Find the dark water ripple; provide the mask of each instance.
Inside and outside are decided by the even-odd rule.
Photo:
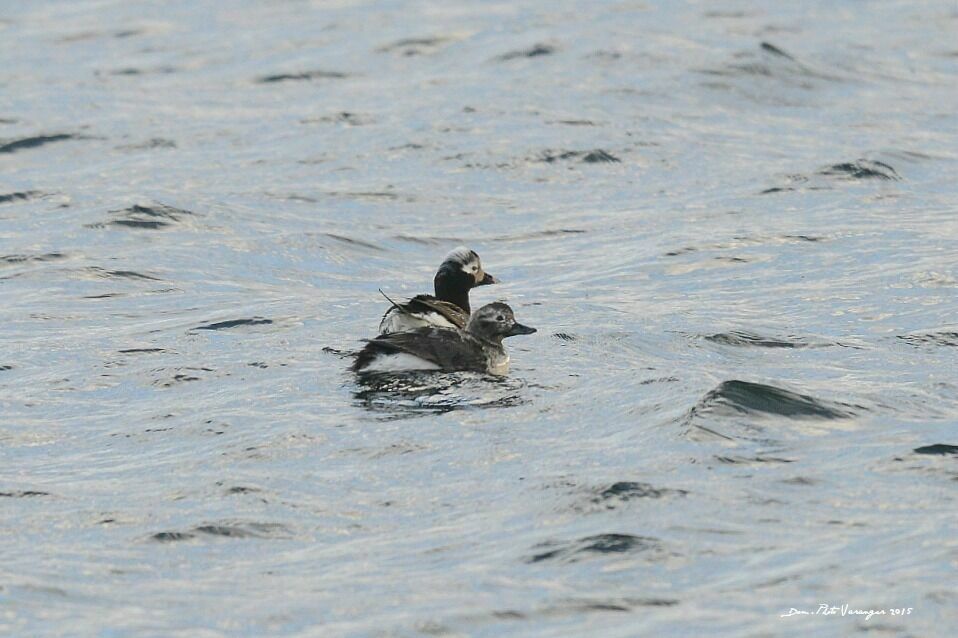
[[[659,487],[648,483],[632,481],[618,481],[609,485],[597,487],[590,490],[591,494],[588,498],[588,503],[580,509],[589,509],[597,511],[606,510],[612,510],[624,507],[629,503],[642,499],[660,499],[684,496],[688,494],[687,490]]]
[[[550,55],[554,54],[557,50],[555,46],[539,43],[527,49],[513,51],[500,55],[496,59],[501,62],[525,58],[533,58]]]
[[[124,270],[109,270],[98,267],[87,267],[86,272],[95,277],[109,279],[122,279],[148,281],[163,281],[159,278],[134,271]]]
[[[254,538],[280,538],[289,536],[290,532],[284,525],[272,523],[226,523],[198,525],[189,531],[169,531],[157,532],[150,537],[151,540],[164,543],[197,539],[203,537],[215,537],[239,539]]]
[[[37,254],[24,254],[6,255],[0,256],[0,262],[7,264],[20,264],[32,262],[47,262],[65,259],[68,255],[53,252],[55,253]]]
[[[26,191],[22,192],[17,192],[0,194],[0,204],[4,204],[19,201],[24,201],[42,196],[42,193],[38,191]]]
[[[691,413],[692,417],[704,414],[716,415],[729,414],[763,414],[799,418],[840,419],[854,417],[857,406],[827,401],[774,386],[738,380],[732,380],[723,382],[705,395],[693,409]]]
[[[750,465],[771,463],[769,464],[792,463],[796,460],[791,459],[767,456],[744,457],[738,456],[715,456],[716,460],[722,463],[734,465]]]
[[[158,137],[154,137],[139,143],[126,144],[115,147],[119,150],[130,151],[142,151],[156,149],[173,149],[177,148],[177,143],[173,140]]]
[[[829,190],[842,182],[875,181],[901,181],[902,177],[892,166],[883,161],[862,158],[853,161],[836,163],[825,167],[811,174],[791,174],[787,176],[785,185],[767,188],[758,193],[763,195],[799,191]]]
[[[48,135],[40,135],[18,139],[0,144],[0,153],[13,153],[24,150],[40,147],[49,144],[68,140],[79,139],[79,136],[73,134],[59,133]]]
[[[228,329],[243,326],[270,325],[274,323],[273,320],[260,317],[254,317],[252,318],[247,318],[222,321],[196,327],[195,330],[212,330],[212,331]]]
[[[542,162],[550,163],[575,159],[579,160],[586,163],[620,163],[620,159],[601,149],[597,149],[589,151],[551,150],[542,151],[538,158]]]
[[[934,444],[915,448],[914,452],[918,454],[935,455],[953,455],[958,456],[958,445],[944,444]]]
[[[434,37],[426,37],[404,38],[383,46],[378,49],[379,52],[398,52],[406,56],[427,54],[435,51],[436,48],[453,40],[453,38],[440,36]]]
[[[731,346],[749,346],[767,348],[794,348],[815,347],[815,344],[802,337],[786,337],[780,338],[764,336],[744,331],[731,331],[727,333],[718,333],[706,336],[705,339],[714,343]],[[819,344],[819,348],[829,344]]]
[[[662,551],[659,539],[628,534],[614,533],[606,533],[568,542],[553,541],[542,543],[536,546],[537,552],[529,558],[527,562],[534,563],[553,560],[567,562],[575,562],[586,559],[595,555],[612,554],[630,554],[640,552],[650,552],[654,554]]]
[[[146,206],[137,204],[124,209],[111,211],[113,218],[109,222],[90,224],[89,228],[103,228],[107,226],[113,226],[138,229],[155,230],[171,227],[176,224],[184,221],[188,217],[193,216],[192,212],[166,205],[158,204]]]
[[[883,162],[875,160],[859,159],[853,162],[846,162],[835,164],[820,171],[822,175],[853,179],[901,180],[901,178],[893,167]]]
[[[911,346],[919,347],[924,346],[945,346],[947,347],[958,346],[958,331],[944,331],[937,332],[903,335],[896,337],[901,341]]]
[[[273,83],[291,81],[309,81],[319,79],[343,79],[350,76],[345,73],[334,71],[316,70],[307,71],[292,73],[282,73],[264,76],[255,80],[260,83]]]

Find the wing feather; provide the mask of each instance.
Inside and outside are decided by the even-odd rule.
[[[440,300],[433,296],[429,295],[418,295],[410,300],[406,305],[411,312],[425,312],[432,311],[441,315],[445,318],[452,324],[461,329],[464,328],[468,320],[468,314],[458,306],[452,303]]]
[[[413,331],[385,334],[369,341],[359,354],[353,366],[354,371],[360,371],[375,359],[377,355],[403,352],[431,362],[448,371],[486,371],[488,367],[487,357],[482,348],[474,339],[457,330],[438,328],[421,328]]]
[[[457,305],[440,300],[430,295],[418,295],[405,303],[395,304],[384,314],[379,327],[384,333],[391,324],[403,322],[397,315],[398,322],[387,321],[393,314],[407,315],[414,327],[418,321],[423,323],[419,325],[434,323],[430,319],[429,315],[436,313],[451,325],[460,329],[464,329],[470,316]]]

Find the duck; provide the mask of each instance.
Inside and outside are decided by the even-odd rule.
[[[418,295],[404,303],[394,303],[384,315],[379,326],[380,335],[408,331],[430,326],[448,328],[464,329],[470,314],[469,291],[474,287],[499,283],[498,279],[484,271],[480,258],[476,252],[462,245],[454,249],[445,256],[434,278],[434,295]]]
[[[495,302],[483,306],[471,315],[464,329],[429,326],[407,331],[384,334],[368,341],[358,354],[351,368],[356,373],[375,373],[417,371],[466,371],[483,372],[500,376],[508,373],[510,359],[503,346],[503,339],[512,336],[534,334],[537,329],[518,323],[510,306],[502,302]]]

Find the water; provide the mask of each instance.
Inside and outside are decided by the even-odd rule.
[[[954,3],[535,2],[344,2],[6,2],[0,10],[0,406],[0,633],[16,636],[420,636],[946,635],[956,622],[955,480],[958,437],[956,216],[958,13]],[[467,374],[414,376],[371,387],[356,382],[340,355],[371,335],[386,305],[377,288],[397,297],[427,291],[442,254],[464,242],[504,284],[474,291],[474,303],[504,298],[538,334],[508,341],[514,369],[505,380]],[[865,609],[914,608],[909,616],[779,616],[825,604]]]

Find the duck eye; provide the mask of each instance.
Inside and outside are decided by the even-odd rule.
[[[504,322],[504,316],[502,315],[498,315],[495,319],[499,322]]]

